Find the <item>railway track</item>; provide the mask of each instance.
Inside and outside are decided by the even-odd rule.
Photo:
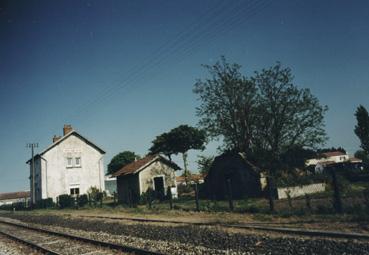
[[[0,220],[0,233],[6,237],[22,243],[45,254],[56,255],[75,255],[79,254],[88,255],[126,254],[149,255],[160,255],[161,253],[151,251],[137,248],[131,246],[99,241],[92,239],[64,233],[38,228],[16,223]]]
[[[78,217],[87,218],[108,219],[111,220],[121,220],[141,222],[152,223],[162,223],[179,224],[183,224],[203,226],[217,226],[229,228],[248,229],[276,232],[287,234],[300,235],[306,236],[327,237],[339,238],[354,239],[358,239],[369,240],[369,234],[365,234],[349,232],[331,231],[320,230],[312,229],[306,229],[286,227],[274,226],[270,226],[269,227],[270,223],[264,223],[260,222],[239,224],[210,223],[197,222],[179,221],[168,220],[150,219],[123,217],[94,216],[89,215],[80,216]]]

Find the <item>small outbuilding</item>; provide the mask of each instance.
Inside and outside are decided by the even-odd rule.
[[[175,198],[177,193],[177,189],[175,171],[181,168],[173,162],[160,155],[149,155],[142,159],[133,162],[125,166],[112,175],[117,178],[117,185],[118,201],[122,203],[128,203],[137,202],[141,195],[146,192],[150,188],[155,191],[157,195],[165,196],[169,186]]]
[[[211,199],[227,199],[229,190],[231,190],[233,199],[239,199],[253,197],[261,197],[263,194],[262,190],[265,188],[265,181],[259,169],[247,160],[242,153],[227,152],[215,158],[207,176],[206,176],[202,191],[204,196]]]

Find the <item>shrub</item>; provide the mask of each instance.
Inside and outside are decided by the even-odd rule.
[[[155,196],[154,192],[152,188],[148,188],[148,190],[146,192],[142,193],[139,200],[139,204],[148,204],[149,208],[151,208],[151,205],[155,197]]]
[[[66,208],[70,208],[74,206],[74,198],[67,194],[63,194],[58,197],[59,202],[59,206],[61,209]]]
[[[52,198],[45,198],[47,199],[43,199],[37,202],[36,207],[38,208],[47,209],[45,208],[50,208],[54,207],[54,203]]]
[[[254,206],[250,206],[246,208],[245,211],[245,212],[250,213],[260,213],[260,209]]]
[[[90,187],[87,193],[88,193],[90,199],[94,204],[95,205],[99,202],[101,206],[102,202],[102,201],[105,196],[105,192],[101,192],[97,187]]]
[[[88,202],[88,198],[87,194],[82,194],[84,195],[80,195],[78,198],[78,202],[77,200],[78,204],[79,205],[77,206],[82,207],[88,204],[89,200]]]

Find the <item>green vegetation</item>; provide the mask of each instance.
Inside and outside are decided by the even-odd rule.
[[[369,115],[365,107],[361,105],[357,108],[355,115],[357,120],[357,124],[355,127],[355,133],[358,137],[359,138],[361,143],[361,148],[367,153],[365,154],[369,154]]]
[[[269,200],[270,210],[274,212],[274,201],[273,197],[275,179],[279,177],[281,171],[285,169],[287,165],[283,161],[283,155],[293,149],[313,148],[325,142],[326,138],[324,127],[324,114],[327,110],[326,106],[320,105],[319,100],[307,89],[302,89],[294,84],[292,72],[289,68],[284,68],[280,63],[256,73],[251,77],[247,77],[241,74],[239,64],[228,64],[223,56],[222,59],[213,66],[205,66],[210,74],[210,78],[197,81],[193,90],[198,96],[201,103],[197,110],[197,114],[200,118],[199,124],[211,138],[222,138],[226,149],[244,152],[250,160],[260,168],[266,170],[269,190]]]
[[[187,125],[181,125],[167,132],[158,136],[152,141],[153,145],[150,149],[150,154],[161,153],[167,155],[171,160],[171,155],[181,153],[182,155],[184,166],[184,172],[186,183],[187,183],[189,174],[187,164],[187,152],[192,149],[197,150],[202,150],[205,148],[204,145],[206,141],[206,135],[204,131]]]
[[[207,157],[209,156],[199,155],[198,158],[197,163],[199,172],[203,175],[207,175],[214,160],[214,157],[211,156]]]
[[[124,167],[126,165],[134,161],[136,160],[134,159],[140,158],[140,156],[130,151],[124,151],[114,156],[108,165],[108,169],[107,173],[110,174],[112,174]]]

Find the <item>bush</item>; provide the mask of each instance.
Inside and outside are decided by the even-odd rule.
[[[88,193],[90,199],[94,204],[95,205],[99,202],[101,205],[102,203],[102,201],[105,196],[105,194],[104,192],[100,192],[100,190],[98,188],[94,187],[90,187],[87,193]]]
[[[88,196],[85,194],[82,195],[78,197],[78,201],[76,202],[78,202],[78,206],[81,207],[82,207],[88,204],[89,200],[88,202]]]
[[[39,208],[43,209],[50,208],[54,207],[54,203],[52,198],[45,198],[47,199],[43,199],[37,202],[36,207]]]
[[[67,194],[63,194],[58,197],[59,203],[59,207],[62,209],[66,208],[70,208],[74,206],[74,198]]]
[[[151,205],[155,197],[155,196],[154,192],[152,188],[148,188],[148,190],[146,192],[142,193],[139,200],[139,204],[148,204],[150,208],[151,206]]]

